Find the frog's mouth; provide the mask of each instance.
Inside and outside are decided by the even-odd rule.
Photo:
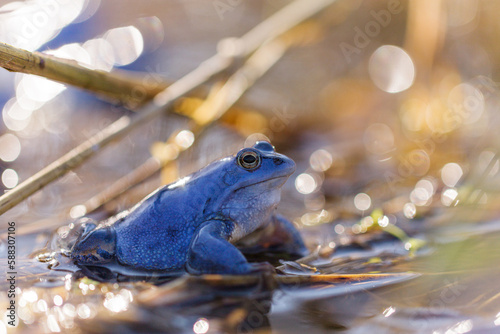
[[[250,187],[256,186],[260,184],[269,184],[271,188],[279,188],[285,183],[289,176],[289,174],[285,174],[283,175],[279,175],[275,177],[256,182],[246,185],[242,186],[236,190],[244,189]]]

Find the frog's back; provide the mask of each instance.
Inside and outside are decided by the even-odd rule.
[[[193,209],[203,207],[203,203],[197,203],[193,206],[185,204],[199,201],[202,199],[191,198],[187,200],[190,195],[189,186],[184,189],[173,189],[163,188],[151,196],[133,210],[123,219],[114,224],[116,235],[116,255],[119,262],[123,264],[150,270],[174,270],[183,269],[192,238],[200,223],[198,210]]]

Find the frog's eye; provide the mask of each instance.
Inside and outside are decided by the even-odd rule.
[[[250,150],[246,149],[248,150],[243,150],[238,154],[237,159],[238,164],[245,169],[250,170],[256,169],[256,168],[260,166],[261,160],[260,155],[256,152],[254,150]]]

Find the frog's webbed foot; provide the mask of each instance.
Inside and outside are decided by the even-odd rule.
[[[198,232],[194,237],[187,255],[186,270],[192,274],[230,274],[239,275],[274,270],[274,267],[267,263],[248,263],[243,254],[233,245],[228,241],[231,235],[232,227],[232,222],[213,220],[206,223]]]
[[[305,245],[299,232],[290,221],[280,215],[277,214],[271,217],[271,221],[263,228],[252,233],[238,241],[237,245],[239,248],[244,250],[244,253],[257,253],[265,251],[268,251],[276,253],[285,253],[295,257],[305,257],[309,252]]]
[[[84,265],[110,262],[115,257],[116,241],[116,235],[113,227],[95,228],[95,225],[94,228],[86,230],[76,242],[71,251],[70,257],[78,263]]]

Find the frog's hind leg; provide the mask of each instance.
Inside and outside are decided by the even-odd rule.
[[[268,270],[275,270],[272,266],[266,263],[250,264],[239,250],[228,241],[231,236],[233,223],[227,221],[213,220],[206,223],[195,235],[192,241],[187,255],[186,270],[192,274],[246,274]]]
[[[79,264],[85,265],[111,262],[115,255],[116,243],[116,235],[113,227],[103,227],[94,229],[82,235],[80,239],[75,244],[75,245],[71,251],[71,258]]]

